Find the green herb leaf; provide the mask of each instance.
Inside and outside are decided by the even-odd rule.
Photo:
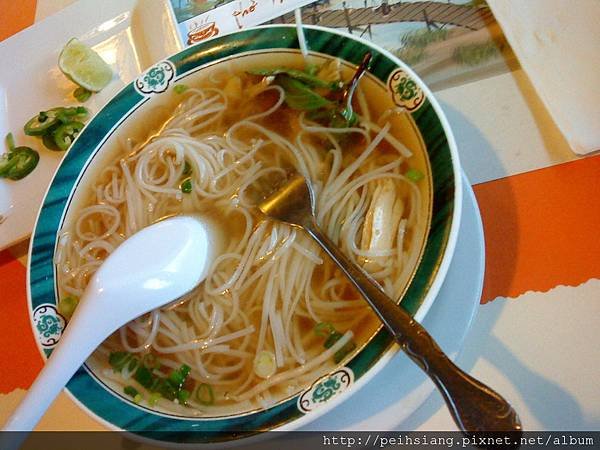
[[[340,86],[339,80],[332,82],[320,79],[316,75],[316,70],[314,74],[296,69],[283,67],[277,67],[279,68],[263,69],[257,69],[248,72],[252,74],[263,76],[280,76],[282,75],[301,82],[308,86],[316,88],[326,88],[332,90],[339,90]]]
[[[310,111],[326,107],[331,106],[332,102],[311,90],[311,88],[299,80],[284,75],[276,77],[276,83],[280,85],[285,91],[285,101],[288,106],[293,109]]]

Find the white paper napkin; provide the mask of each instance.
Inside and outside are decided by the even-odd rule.
[[[584,154],[600,149],[600,0],[487,0],[490,7],[533,85],[574,152]]]

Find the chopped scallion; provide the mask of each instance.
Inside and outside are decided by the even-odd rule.
[[[182,192],[187,194],[192,192],[192,184],[191,177],[190,179],[189,177],[182,181],[180,188]]]
[[[58,307],[58,311],[61,315],[67,319],[70,319],[76,308],[78,304],[78,299],[72,296],[67,296],[59,300]]]
[[[178,84],[173,87],[173,91],[177,94],[181,94],[188,90],[190,88],[186,85],[182,84]]]
[[[122,351],[120,352],[111,352],[109,356],[109,363],[111,367],[112,367],[114,371],[119,372],[124,368],[134,359],[132,354]]]
[[[341,362],[344,358],[356,348],[356,344],[352,341],[350,341],[347,343],[339,350],[334,354],[334,362],[337,364]]]
[[[138,391],[132,386],[127,386],[124,388],[124,392],[125,394],[135,398],[136,396],[140,395]]]
[[[184,176],[188,176],[191,175],[192,171],[192,168],[188,161],[185,161],[184,164],[184,168],[182,173]]]
[[[322,337],[327,337],[334,333],[336,331],[332,324],[328,322],[322,322],[318,324],[317,324],[314,329],[316,335]]]
[[[213,390],[211,386],[202,382],[197,388],[195,394],[195,399],[201,404],[205,406],[209,406],[213,404],[215,399]]]
[[[160,393],[156,392],[154,392],[149,396],[148,401],[149,406],[155,406],[158,402],[161,397]]]
[[[187,400],[188,400],[190,396],[190,392],[189,391],[185,389],[182,389],[178,392],[177,397],[177,398],[180,404],[187,404]]]
[[[337,341],[343,337],[343,334],[339,332],[335,331],[326,339],[324,343],[324,347],[328,349],[332,347]]]
[[[134,379],[139,383],[146,388],[150,388],[152,386],[154,377],[151,371],[147,368],[142,365],[140,365],[136,370],[134,375]]]
[[[160,364],[157,358],[154,354],[150,353],[147,353],[142,359],[142,365],[148,369],[152,369],[159,368]]]
[[[422,172],[417,169],[411,168],[405,174],[406,177],[410,180],[414,182],[417,182],[423,179],[424,175]]]
[[[254,371],[257,376],[261,378],[266,379],[274,375],[277,369],[276,358],[272,351],[262,350],[257,355],[254,361]]]

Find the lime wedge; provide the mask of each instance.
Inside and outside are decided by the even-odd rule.
[[[112,71],[109,65],[92,49],[75,38],[72,38],[65,46],[60,54],[58,64],[61,71],[70,79],[82,87],[90,91],[97,92],[104,88],[112,80]]]

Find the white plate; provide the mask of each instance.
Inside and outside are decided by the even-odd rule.
[[[49,183],[64,153],[51,151],[43,146],[40,139],[23,135],[23,125],[39,111],[59,106],[69,106],[77,104],[71,93],[77,87],[58,70],[57,64],[59,52],[70,38],[76,37],[94,48],[111,66],[115,75],[112,82],[100,93],[94,95],[85,104],[94,114],[127,83],[140,73],[140,65],[130,29],[131,17],[130,11],[136,0],[114,0],[99,2],[95,0],[83,0],[73,5],[0,43],[0,59],[6,67],[0,73],[0,154],[5,152],[4,137],[8,132],[12,132],[18,145],[30,146],[40,153],[40,162],[34,172],[23,180],[15,181],[0,179],[0,250],[28,237],[31,233],[40,204]]]
[[[463,205],[460,230],[453,259],[444,282],[435,301],[422,323],[451,359],[455,360],[463,346],[466,335],[473,321],[480,302],[483,285],[485,262],[484,236],[480,214],[473,191],[467,178],[463,173]],[[410,419],[430,395],[440,395],[434,389],[433,383],[408,358],[404,353],[398,352],[391,361],[362,388],[328,414],[300,429],[304,431],[359,430],[403,430],[412,427]]]

